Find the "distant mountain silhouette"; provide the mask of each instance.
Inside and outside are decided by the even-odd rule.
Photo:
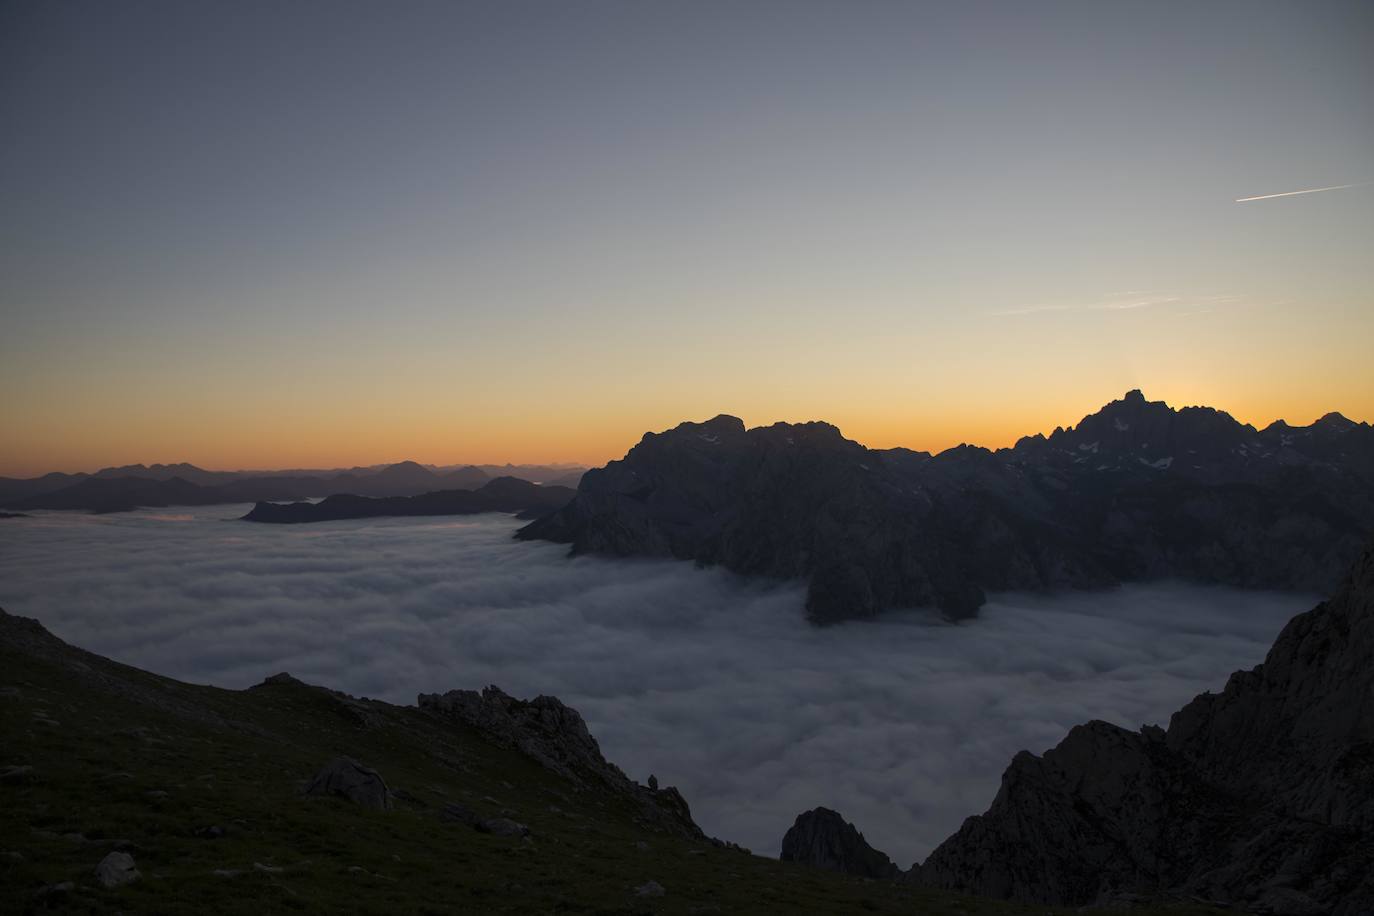
[[[106,467],[92,474],[51,473],[35,478],[0,478],[0,506],[98,511],[118,511],[142,506],[191,505],[314,497],[343,493],[379,497],[416,495],[442,489],[479,489],[495,476],[509,476],[534,482],[574,487],[583,469],[572,466],[511,465],[503,466],[456,466],[437,470],[410,460],[390,465],[321,470],[297,469],[278,471],[208,471],[187,463]],[[188,483],[203,488],[226,488],[217,493],[197,493],[181,486]],[[89,479],[106,483],[62,493]],[[147,486],[147,481],[167,483],[163,488]]]
[[[3,486],[25,482],[0,481],[0,493],[15,492],[15,496],[0,496],[0,506],[23,510],[44,509],[77,510],[105,513],[148,507],[297,500],[343,493],[371,497],[411,496],[444,489],[477,489],[490,481],[485,472],[469,467],[442,475],[414,462],[403,462],[377,470],[341,473],[326,477],[300,476],[241,476],[236,472],[205,472],[188,465],[161,465],[108,469],[89,476],[51,475],[40,479],[57,485],[49,487]],[[198,472],[196,482],[177,475],[164,476],[170,467]],[[133,470],[129,476],[116,476],[113,471]]]
[[[868,450],[825,423],[779,424],[747,430],[739,419],[725,416],[646,436],[623,459],[584,474],[577,498],[563,509],[522,529],[518,536],[568,543],[574,552],[678,557],[743,573],[808,580],[807,613],[817,623],[872,616],[885,608],[935,606],[954,619],[973,614],[987,591],[1098,587],[1169,576],[1249,587],[1329,590],[1374,528],[1374,428],[1332,414],[1306,428],[1274,424],[1261,432],[1211,408],[1173,409],[1134,390],[1071,428],[1021,439],[1012,449],[991,450],[963,445],[932,456],[903,449]]]
[[[318,503],[298,502],[283,505],[270,502],[259,502],[243,519],[249,521],[276,523],[301,523],[388,516],[428,516],[473,514],[487,512],[519,513],[528,517],[537,517],[561,507],[575,496],[575,491],[563,487],[541,486],[513,477],[499,477],[476,490],[443,490],[415,496],[374,498],[343,494],[330,496]]]
[[[450,471],[437,473],[438,478],[444,488],[449,489],[477,489],[483,486],[493,478],[480,468],[473,466],[468,466]]]
[[[550,480],[543,481],[544,484],[550,486],[563,486],[575,489],[579,486],[581,479],[586,472],[582,468],[574,471],[565,473]]]

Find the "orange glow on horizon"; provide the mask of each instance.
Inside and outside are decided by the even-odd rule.
[[[684,421],[702,421],[723,412],[740,416],[750,428],[777,422],[830,421],[847,437],[873,448],[903,447],[936,452],[964,443],[995,449],[1013,445],[1018,438],[1070,426],[1123,394],[1125,389],[1104,395],[1078,396],[1065,403],[1032,408],[1021,404],[928,405],[901,416],[871,407],[799,411],[670,409],[629,411],[622,415],[487,416],[465,422],[458,416],[440,423],[420,423],[411,418],[319,415],[307,418],[265,415],[245,427],[211,421],[171,423],[152,418],[127,426],[97,418],[78,426],[54,425],[42,439],[7,441],[0,450],[0,476],[30,477],[53,471],[73,473],[120,465],[188,462],[208,470],[328,469],[387,464],[409,459],[431,465],[478,464],[573,464],[594,467],[623,456],[646,432],[664,430]],[[1304,426],[1334,409],[1359,422],[1374,417],[1374,398],[1369,395],[1344,403],[1305,403],[1296,397],[1282,403],[1241,402],[1229,409],[1224,399],[1170,397],[1146,387],[1145,396],[1179,407],[1197,403],[1215,407],[1259,428],[1277,419]]]

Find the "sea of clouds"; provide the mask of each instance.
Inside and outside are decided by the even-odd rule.
[[[1160,722],[1200,690],[1220,688],[1230,671],[1258,663],[1286,619],[1314,604],[1312,597],[1163,584],[1057,597],[996,596],[973,621],[951,626],[921,612],[891,613],[879,621],[816,629],[803,622],[801,587],[755,582],[685,563],[569,558],[563,546],[512,541],[516,521],[506,516],[376,520],[272,527],[233,520],[249,508],[219,506],[98,516],[57,513],[0,521],[0,608],[34,618],[74,645],[175,678],[242,689],[277,671],[360,695],[413,704],[416,693],[497,684],[517,697],[552,693],[582,712],[607,757],[642,782],[651,774],[682,789],[705,831],[773,856],[796,813],[821,804],[838,809],[904,868],[988,805],[1014,752],[1051,748],[1073,724],[1097,717],[1128,727]]]

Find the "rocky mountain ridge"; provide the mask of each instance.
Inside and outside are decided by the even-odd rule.
[[[1374,911],[1374,585],[1374,545],[1369,544],[1334,597],[1289,621],[1261,665],[1232,675],[1221,693],[1203,693],[1173,715],[1167,730],[1149,725],[1135,732],[1099,720],[1074,727],[1059,745],[1039,756],[1023,751],[1014,758],[991,805],[898,879],[907,883],[1031,903],[1068,906],[1138,904],[1171,900],[1212,902],[1275,916],[1356,916]],[[826,849],[841,842],[842,820],[807,845]],[[847,864],[849,873],[868,873],[860,866]]]
[[[1133,391],[1077,424],[997,451],[962,445],[933,456],[904,449],[873,450],[846,439],[830,424],[812,422],[746,429],[738,418],[723,416],[646,436],[624,458],[586,473],[571,504],[521,530],[518,536],[567,543],[574,553],[674,557],[752,575],[808,581],[807,614],[818,624],[872,616],[888,608],[934,606],[953,619],[974,614],[988,591],[1108,587],[1121,582],[1172,577],[1246,587],[1329,591],[1374,528],[1374,427],[1332,414],[1303,429],[1275,423],[1261,432],[1209,407],[1175,409]]]

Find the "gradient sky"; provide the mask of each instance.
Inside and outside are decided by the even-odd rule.
[[[1240,203],[1237,198],[1374,180],[1374,3],[812,3],[22,2],[7,0],[0,20],[0,475],[186,459],[207,467],[335,466],[391,461],[606,461],[647,431],[730,411],[750,423],[827,418],[865,444],[939,449],[965,440],[994,447],[1077,419],[1133,386],[1176,404],[1212,403],[1249,422],[1308,422],[1330,409],[1374,420],[1374,185]]]

